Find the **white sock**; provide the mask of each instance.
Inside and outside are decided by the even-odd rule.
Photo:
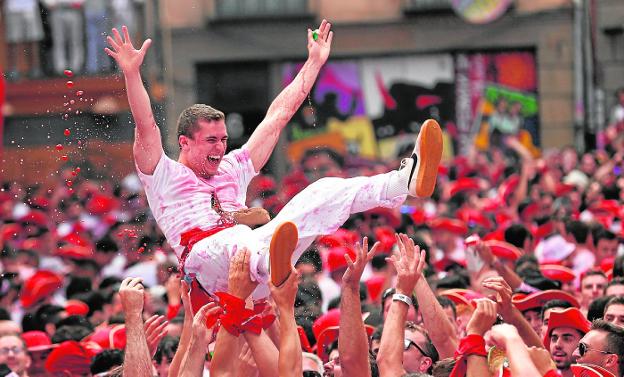
[[[392,199],[399,196],[406,195],[409,193],[408,188],[408,182],[409,174],[413,160],[410,159],[411,162],[400,170],[396,170],[388,173],[389,177],[386,188],[386,199]]]

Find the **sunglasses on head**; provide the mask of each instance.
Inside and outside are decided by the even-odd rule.
[[[410,346],[414,346],[423,356],[430,357],[418,344],[413,341],[409,339],[405,338],[404,341],[404,350],[406,351],[408,350]]]
[[[588,351],[594,351],[605,354],[612,354],[614,353],[591,348],[586,344],[581,342],[578,346],[579,354],[582,358]]]

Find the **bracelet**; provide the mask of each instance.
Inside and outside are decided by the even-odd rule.
[[[398,293],[394,293],[396,294],[393,294],[392,299],[394,301],[399,301],[404,303],[409,306],[408,307],[413,305],[412,300],[409,296],[402,294]]]

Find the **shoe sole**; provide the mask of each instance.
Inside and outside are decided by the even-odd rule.
[[[282,285],[288,278],[292,269],[292,255],[298,243],[298,231],[296,225],[291,222],[284,222],[278,226],[273,235],[271,240],[269,253],[271,281],[275,287]]]
[[[410,188],[413,187],[412,182],[416,179],[415,190],[409,189],[411,195],[419,197],[430,197],[433,193],[438,173],[438,168],[441,160],[443,147],[443,140],[442,131],[438,123],[432,119],[428,119],[423,124],[419,134],[420,140],[418,148],[419,149],[418,158],[415,175],[410,183]]]

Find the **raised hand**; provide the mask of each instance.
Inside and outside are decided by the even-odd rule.
[[[492,326],[496,320],[497,312],[496,303],[493,301],[485,298],[475,300],[477,304],[477,307],[466,327],[466,331],[468,335],[473,334],[483,336]]]
[[[359,283],[366,264],[371,261],[378,250],[379,242],[375,243],[370,251],[368,249],[368,238],[364,237],[362,244],[356,244],[356,260],[352,261],[349,255],[345,254],[345,258],[348,266],[342,278],[342,281],[344,286],[359,290]]]
[[[483,287],[490,289],[497,292],[496,303],[497,301],[498,311],[504,318],[508,316],[513,308],[512,301],[512,296],[513,292],[511,288],[507,282],[503,278],[499,276],[496,276],[485,279],[482,283]]]
[[[122,28],[123,38],[122,37],[117,29],[113,27],[112,32],[113,36],[107,36],[107,40],[111,48],[105,48],[105,52],[115,60],[122,71],[126,74],[133,71],[138,71],[144,59],[146,53],[153,40],[149,39],[145,40],[139,50],[135,49],[130,38],[127,27],[123,26]]]
[[[507,348],[508,342],[514,341],[518,341],[522,342],[517,330],[513,325],[507,324],[501,324],[492,327],[490,331],[486,335],[486,342],[491,344],[499,348],[504,350]]]
[[[242,248],[237,250],[230,262],[228,282],[228,290],[230,294],[244,300],[248,298],[257,286],[257,282],[251,281],[250,268],[250,262],[251,252],[246,248]]]
[[[185,319],[188,317],[193,318],[194,315],[190,299],[190,289],[189,285],[186,281],[182,280],[181,279],[181,284],[180,288],[181,294],[181,300],[183,305],[185,317]]]
[[[216,302],[211,302],[200,308],[194,317],[192,327],[193,331],[192,336],[197,343],[208,345],[213,337],[213,327],[216,322],[217,316],[223,312],[222,308],[218,306]]]
[[[298,289],[300,275],[293,266],[291,273],[287,280],[283,284],[276,288],[270,281],[269,285],[273,299],[279,311],[283,315],[284,310],[294,310],[294,305],[296,296]]]
[[[396,291],[407,296],[411,296],[418,281],[422,276],[422,272],[426,264],[425,259],[427,253],[414,244],[413,240],[408,237],[404,234],[396,235],[399,252],[386,259],[396,268],[397,276]]]
[[[528,350],[531,359],[542,376],[546,375],[546,373],[552,370],[556,369],[556,364],[552,359],[549,351],[543,348],[533,347],[529,347]]]
[[[164,316],[154,315],[148,319],[145,323],[144,328],[149,351],[151,356],[153,357],[162,338],[167,335],[167,326],[169,322],[166,320]]]
[[[133,314],[134,315],[141,315],[144,304],[144,288],[142,284],[142,279],[138,278],[125,278],[120,285],[119,293],[120,299],[124,313],[127,315]]]
[[[333,37],[333,33],[331,30],[331,24],[327,20],[323,19],[318,29],[318,36],[317,40],[314,40],[312,30],[308,29],[307,34],[308,41],[307,48],[308,46],[309,59],[319,62],[320,64],[324,64],[327,60],[331,49],[331,45]]]

